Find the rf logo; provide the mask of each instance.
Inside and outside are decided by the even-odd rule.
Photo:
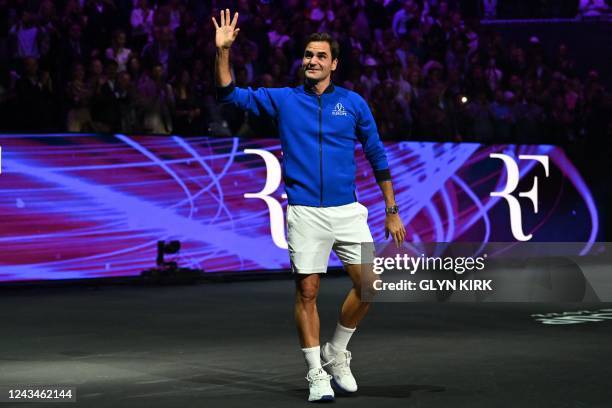
[[[507,173],[507,180],[505,188],[501,191],[497,192],[491,192],[490,196],[504,198],[508,204],[510,213],[510,221],[512,234],[518,241],[527,241],[532,238],[532,234],[525,235],[522,226],[522,210],[518,199],[512,195],[519,183],[520,175],[517,163],[514,158],[508,155],[499,153],[492,153],[489,157],[500,159],[504,162]],[[533,205],[535,214],[538,214],[538,178],[534,177],[533,187],[529,191],[523,192],[519,192],[519,197],[526,197],[530,199]],[[519,160],[534,160],[540,163],[544,168],[546,178],[549,174],[549,157],[545,155],[519,155]]]
[[[270,226],[272,238],[275,245],[282,249],[287,249],[288,245],[285,237],[284,224],[284,216],[282,207],[280,202],[271,196],[278,188],[280,185],[282,173],[279,161],[271,152],[259,149],[245,149],[244,154],[256,154],[263,158],[267,169],[267,177],[265,185],[261,191],[257,193],[245,193],[243,197],[248,198],[262,199],[267,204],[270,215]],[[284,192],[281,198],[286,199],[287,197]]]

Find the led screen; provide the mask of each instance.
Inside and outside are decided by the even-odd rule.
[[[66,279],[136,275],[155,265],[157,240],[181,240],[182,248],[176,260],[180,266],[202,269],[206,272],[287,270],[289,266],[285,237],[284,210],[286,203],[282,183],[280,142],[275,139],[240,140],[236,138],[180,137],[72,134],[68,135],[1,135],[0,210],[2,214],[0,281]],[[484,145],[469,143],[437,143],[405,142],[385,144],[398,202],[410,241],[516,242],[520,240],[594,242],[598,229],[597,209],[587,184],[560,148],[548,145]],[[369,208],[369,224],[376,242],[384,239],[384,201],[360,146],[356,146],[358,200]],[[339,261],[332,255],[331,266],[340,266]],[[514,200],[519,212],[510,210]]]

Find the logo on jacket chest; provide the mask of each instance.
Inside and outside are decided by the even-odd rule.
[[[347,112],[344,107],[341,103],[337,103],[334,107],[332,111],[332,115],[335,116],[347,116]]]

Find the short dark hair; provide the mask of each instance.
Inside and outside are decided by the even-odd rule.
[[[339,44],[329,33],[326,32],[314,33],[309,36],[306,41],[304,48],[306,48],[310,42],[327,42],[330,47],[332,55],[332,60],[338,58],[340,52],[340,48]]]

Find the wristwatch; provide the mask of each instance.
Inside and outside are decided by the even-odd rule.
[[[392,205],[394,206],[388,207],[385,209],[385,213],[386,215],[393,214],[398,214],[399,212],[399,207],[396,205]]]

